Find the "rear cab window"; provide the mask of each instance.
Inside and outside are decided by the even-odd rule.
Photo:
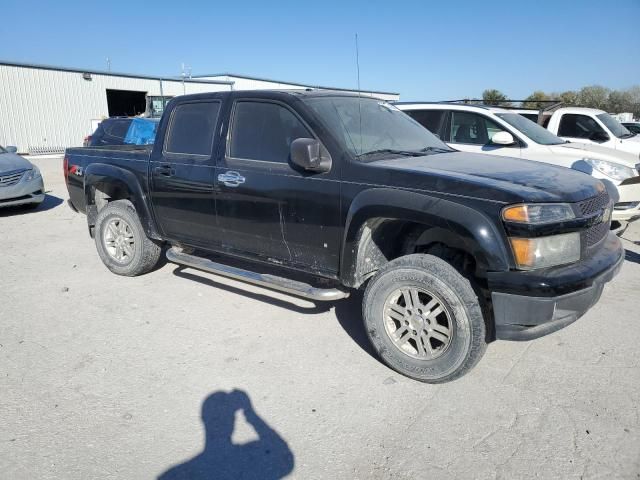
[[[220,105],[220,101],[209,101],[207,102],[197,102],[180,104],[173,109],[164,147],[165,153],[169,154],[211,157]]]
[[[106,122],[105,132],[110,135],[124,140],[132,120],[126,119],[122,120],[115,120]]]

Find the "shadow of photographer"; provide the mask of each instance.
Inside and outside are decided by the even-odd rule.
[[[202,404],[202,419],[206,434],[204,450],[196,456],[171,468],[159,476],[159,480],[197,479],[280,479],[292,472],[294,465],[294,456],[285,440],[256,413],[247,394],[240,390],[234,390],[228,393],[221,391],[213,393]],[[237,411],[242,411],[246,420],[256,432],[258,439],[244,444],[233,444],[232,439]]]

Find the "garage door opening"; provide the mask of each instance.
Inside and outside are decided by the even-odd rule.
[[[146,92],[123,90],[107,89],[106,91],[109,117],[118,116],[134,116],[145,112],[146,106]]]

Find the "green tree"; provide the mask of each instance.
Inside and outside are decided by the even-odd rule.
[[[563,103],[569,105],[577,105],[579,96],[577,92],[569,90],[561,93],[553,98],[557,98]]]
[[[504,106],[511,106],[511,103],[507,101],[507,97],[503,93],[496,89],[488,89],[483,91],[482,97],[483,99],[483,103],[487,105]]]
[[[630,102],[629,111],[633,113],[635,118],[640,118],[640,86],[635,86],[625,90],[625,93],[629,95]]]
[[[610,89],[602,86],[595,85],[584,87],[578,92],[578,97],[577,102],[580,106],[607,110],[609,98]]]
[[[628,90],[614,90],[609,93],[607,111],[614,113],[631,112],[633,109],[633,98],[632,93]]]
[[[535,91],[525,99],[523,103],[523,107],[525,108],[542,109],[549,105],[549,104],[543,101],[551,99],[546,93],[542,91]]]

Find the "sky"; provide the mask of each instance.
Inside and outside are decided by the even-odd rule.
[[[484,89],[497,88],[513,99],[523,98],[535,90],[560,91],[597,84],[612,88],[626,88],[640,83],[640,0],[524,1],[351,1],[279,2],[236,0],[161,1],[145,2],[132,0],[40,2],[2,0],[2,20],[0,24],[0,60],[104,70],[110,57],[112,71],[164,76],[180,75],[182,62],[196,75],[227,72],[325,86],[355,88],[357,84],[355,33],[359,38],[360,88],[401,93],[401,100],[445,100],[479,97]]]

